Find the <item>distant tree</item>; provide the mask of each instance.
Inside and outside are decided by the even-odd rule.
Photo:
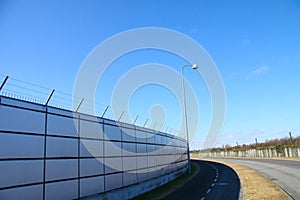
[[[222,147],[224,148],[218,147],[210,149],[206,149],[207,151],[218,152],[226,150],[228,151],[232,151],[232,150],[236,151],[254,149],[266,149],[268,148],[273,149],[277,149],[277,152],[281,152],[283,147],[284,148],[286,147],[295,146],[300,147],[300,136],[293,138],[292,139],[292,145],[290,138],[286,136],[286,137],[278,139],[279,138],[269,140],[265,140],[265,142],[256,144],[245,144],[234,146],[232,147],[229,143]]]
[[[294,139],[295,141],[294,142],[295,146],[299,147],[300,145],[300,136],[299,136]]]

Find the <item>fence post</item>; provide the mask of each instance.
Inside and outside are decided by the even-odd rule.
[[[136,122],[139,116],[140,115],[137,115],[133,123],[134,126]]]
[[[44,106],[45,106],[45,125],[44,132],[45,130],[44,135],[44,148],[43,152],[44,150],[43,164],[44,168],[43,169],[43,198],[44,200],[46,196],[45,191],[46,187],[45,189],[46,175],[46,159],[47,151],[46,153],[47,149],[47,139],[48,123],[48,104],[53,95],[55,90],[53,89],[48,97]]]
[[[143,129],[145,127],[148,121],[148,119],[146,119],[145,124],[144,122]]]
[[[0,93],[2,89],[7,81],[9,77],[10,76],[6,76],[0,87]]]
[[[77,144],[77,171],[78,169],[77,173],[78,179],[77,178],[78,187],[77,192],[79,193],[77,193],[79,200],[80,198],[81,193],[80,188],[81,188],[80,183],[80,155],[81,150],[80,146],[81,148],[80,142],[81,144],[81,117],[79,113],[78,115],[78,130],[77,130],[78,132],[77,137],[78,135]],[[74,121],[74,118],[73,119]]]
[[[101,118],[103,118],[109,107],[109,105],[107,106],[106,107],[104,111],[101,116]]]
[[[48,97],[46,101],[45,106],[48,106],[48,104],[51,98],[54,93],[55,90],[53,89]]]
[[[120,121],[124,113],[124,112],[123,110],[118,120],[118,123]]]
[[[82,98],[80,102],[75,111],[75,112],[79,112],[78,111],[84,100],[84,98]]]

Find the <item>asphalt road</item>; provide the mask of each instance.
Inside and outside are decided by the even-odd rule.
[[[240,186],[240,182],[239,178],[234,170],[229,167],[225,165],[213,162],[208,161],[192,160],[192,162],[198,164],[200,169],[199,173],[191,180],[182,187],[175,192],[163,199],[172,200],[180,200],[184,199],[193,200],[237,200],[239,196]]]
[[[220,160],[233,163],[242,165],[253,169],[263,174],[275,183],[293,199],[300,200],[300,161],[286,160],[265,159],[261,159],[229,158],[219,159],[212,158],[216,160]]]

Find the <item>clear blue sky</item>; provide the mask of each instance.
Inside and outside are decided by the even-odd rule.
[[[204,47],[216,64],[223,79],[227,97],[226,110],[226,118],[220,139],[217,146],[224,144],[247,143],[254,143],[254,138],[258,138],[258,141],[287,136],[289,130],[295,135],[300,135],[300,31],[300,2],[296,0],[236,1],[140,1],[80,1],[76,0],[62,1],[40,1],[0,0],[0,74],[52,88],[71,94],[76,76],[81,64],[90,51],[103,41],[113,35],[129,29],[145,27],[159,27],[173,29],[191,37]],[[116,67],[108,72],[103,84],[107,86],[98,99],[103,105],[110,104],[111,92],[115,83],[125,72],[139,64],[152,62],[167,64],[179,71],[183,61],[176,57],[159,51],[147,50],[118,60],[119,66],[124,65],[121,71]],[[130,101],[130,106],[134,113],[138,113],[147,118],[149,107],[154,104],[164,104],[166,110],[169,123],[174,126],[178,119],[171,119],[178,116],[174,113],[180,109],[171,107],[177,104],[176,100],[172,95],[156,86],[150,86],[136,92]],[[194,76],[189,70],[186,75],[193,87],[197,86],[197,95],[201,112],[200,127],[191,149],[197,149],[201,147],[210,119],[210,98],[202,79]],[[161,98],[150,98],[156,95]]]

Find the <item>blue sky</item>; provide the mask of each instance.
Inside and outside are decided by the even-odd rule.
[[[300,95],[299,91],[300,75],[300,2],[295,0],[237,1],[133,1],[38,1],[0,0],[0,75],[8,75],[16,79],[41,85],[71,94],[76,76],[81,64],[88,55],[97,45],[113,35],[133,28],[152,27],[160,27],[175,30],[187,35],[203,46],[217,65],[223,80],[226,91],[226,118],[217,147],[223,144],[254,143],[254,137],[261,141],[268,139],[288,136],[288,131],[292,131],[293,135],[300,135]],[[147,50],[127,55],[119,59],[105,76],[101,84],[105,85],[104,89],[97,96],[97,100],[102,106],[110,104],[112,90],[114,85],[122,75],[135,66],[145,63],[153,62],[166,64],[178,71],[184,63],[182,59],[164,52],[152,50]],[[153,85],[142,88],[135,93],[129,103],[132,116],[139,113],[141,122],[148,117],[148,112],[151,105],[160,104],[165,105],[169,127],[176,127],[180,110],[176,107],[178,103],[173,94],[157,86]],[[201,147],[209,124],[211,115],[209,94],[203,80],[195,75],[191,70],[187,70],[186,76],[196,92],[201,113],[200,124],[197,136],[192,144],[192,149],[197,149]]]

